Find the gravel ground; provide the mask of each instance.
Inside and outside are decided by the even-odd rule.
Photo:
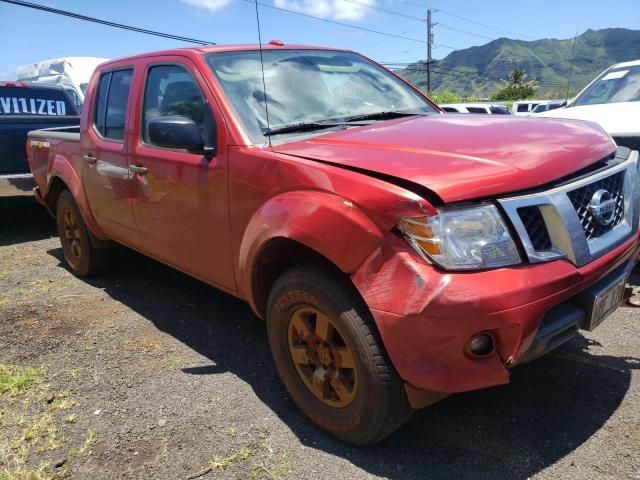
[[[136,479],[184,479],[211,468],[202,478],[327,479],[389,478],[394,479],[640,479],[640,310],[621,308],[593,333],[585,333],[543,358],[514,370],[511,384],[479,392],[457,395],[414,415],[407,425],[384,441],[364,450],[339,444],[307,423],[295,408],[277,378],[268,349],[263,323],[241,302],[151,260],[124,249],[117,252],[117,267],[110,273],[88,281],[75,278],[65,269],[53,222],[31,198],[5,200],[0,209],[0,364],[47,368],[28,396],[0,394],[0,479],[4,480],[2,468],[41,468],[42,477],[15,478]],[[50,428],[26,435],[25,427],[38,418],[50,420]],[[640,287],[638,272],[631,281]]]

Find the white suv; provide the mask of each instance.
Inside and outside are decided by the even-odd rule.
[[[597,122],[610,134],[619,146],[624,146],[640,151],[640,60],[615,64],[606,70],[582,90],[566,107],[542,113],[536,116],[587,120]]]

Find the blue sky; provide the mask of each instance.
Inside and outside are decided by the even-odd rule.
[[[604,3],[600,0],[493,0],[489,2],[476,0],[258,0],[267,5],[273,5],[352,25],[422,40],[426,38],[426,23],[417,20],[426,17],[426,8],[439,9],[432,18],[440,24],[435,27],[435,43],[458,48],[480,45],[500,36],[524,39],[553,38],[569,38],[590,28],[620,27],[640,29],[640,0],[614,0]],[[45,59],[67,56],[82,56],[117,57],[140,52],[188,45],[181,42],[115,29],[0,2],[2,25],[0,32],[0,79],[12,79],[17,66]],[[222,43],[256,43],[257,35],[254,5],[245,0],[31,0],[32,2],[144,28]],[[261,7],[263,42],[276,37],[286,42],[336,46],[357,50],[379,61],[406,62],[426,58],[426,47],[423,43],[380,35],[299,16],[269,8]],[[509,34],[456,18],[452,14],[518,34]],[[450,52],[450,48],[438,47],[433,50],[434,58],[441,58]],[[397,13],[395,15],[368,7],[375,7]],[[465,30],[476,35],[460,32],[452,29]]]

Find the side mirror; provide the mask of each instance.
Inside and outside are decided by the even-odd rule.
[[[168,148],[183,149],[193,153],[200,153],[209,157],[215,153],[215,147],[205,145],[201,131],[197,124],[190,118],[183,116],[176,115],[174,116],[163,116],[155,117],[149,120],[148,125],[149,141],[155,145]]]

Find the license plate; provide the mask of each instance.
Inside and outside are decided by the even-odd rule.
[[[625,288],[627,278],[626,275],[617,280],[605,290],[596,295],[591,312],[591,317],[585,329],[589,331],[592,331],[604,321],[623,301]]]

